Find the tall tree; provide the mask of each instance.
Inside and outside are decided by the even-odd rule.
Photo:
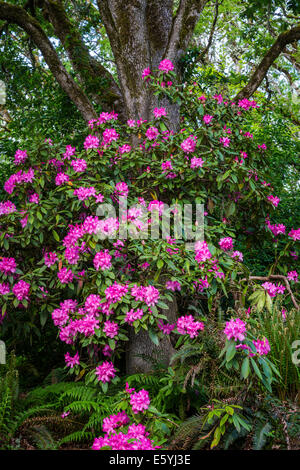
[[[191,41],[196,25],[207,8],[211,8],[211,22],[212,26],[207,45],[200,57],[205,57],[212,42],[218,15],[218,1],[206,0],[131,0],[125,2],[121,0],[101,0],[87,2],[80,0],[30,0],[22,1],[0,2],[0,19],[3,23],[0,28],[3,35],[9,34],[10,28],[16,26],[25,32],[29,39],[39,51],[58,84],[74,104],[86,122],[96,117],[99,105],[104,110],[114,110],[119,113],[122,119],[149,119],[152,111],[156,104],[156,99],[143,84],[142,71],[148,67],[156,68],[163,59],[170,59],[174,64],[176,74],[181,78],[181,61]],[[286,52],[286,46],[300,40],[300,24],[287,24],[287,30],[280,33],[250,76],[249,81],[239,92],[238,97],[250,97],[259,86],[274,62],[282,52]],[[104,65],[88,47],[82,25],[92,17],[97,34],[99,25],[104,27],[113,56],[117,74]],[[141,335],[132,338],[132,350],[141,354],[147,351],[153,346],[146,335]],[[179,127],[179,106],[167,102],[163,104],[168,107],[171,127],[175,129]],[[129,367],[132,371],[138,366],[136,361],[131,354],[129,360]],[[176,306],[173,302],[169,310],[170,317],[176,315]],[[168,357],[172,351],[167,342],[162,347]],[[257,1],[246,2],[256,7]]]

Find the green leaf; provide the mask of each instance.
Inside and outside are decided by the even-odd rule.
[[[241,376],[245,379],[247,379],[248,376],[250,371],[249,357],[247,356],[244,360],[242,364],[241,371]]]
[[[150,338],[153,343],[157,346],[159,345],[159,339],[156,333],[150,328],[148,331],[149,335]]]

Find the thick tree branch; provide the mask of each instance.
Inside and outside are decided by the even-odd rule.
[[[55,33],[63,45],[74,68],[79,77],[82,84],[88,94],[92,97],[94,101],[103,106],[108,110],[114,109],[119,111],[123,106],[121,93],[111,74],[106,70],[104,66],[91,56],[87,47],[84,43],[78,29],[72,23],[67,15],[61,0],[46,0],[43,5],[43,12],[44,16],[53,26]],[[101,88],[104,92],[99,94]]]
[[[173,61],[178,61],[185,51],[192,37],[196,25],[205,6],[210,0],[181,0],[176,14],[173,20],[172,28],[169,37],[168,46],[166,52],[165,57]]]
[[[277,39],[272,46],[265,55],[253,74],[248,83],[238,94],[235,99],[250,98],[260,85],[267,73],[269,69],[275,61],[284,50],[287,45],[296,41],[300,39],[300,24],[279,35]]]
[[[200,53],[198,57],[197,56],[197,61],[203,61],[207,55],[211,46],[215,32],[216,27],[218,19],[219,11],[219,7],[220,1],[218,0],[216,0],[215,5],[214,19],[212,24],[208,41],[206,47]]]
[[[250,275],[248,279],[244,278],[239,282],[244,282],[250,280],[266,281],[273,280],[281,280],[285,283],[286,287],[287,290],[291,298],[293,304],[296,309],[296,310],[300,310],[300,307],[297,302],[294,296],[292,291],[288,280],[286,276],[280,275],[271,275],[267,276],[251,276]]]
[[[85,120],[88,121],[96,117],[95,111],[91,103],[80,87],[68,73],[62,64],[54,48],[37,20],[31,16],[21,7],[3,2],[0,2],[0,19],[17,25],[23,29],[31,38],[36,45],[40,50],[49,68],[62,88],[75,105]]]

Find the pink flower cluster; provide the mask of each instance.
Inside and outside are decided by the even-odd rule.
[[[191,153],[195,151],[197,142],[197,137],[192,135],[191,135],[181,143],[181,149],[186,153]]]
[[[265,282],[262,286],[268,293],[270,297],[274,297],[278,294],[283,294],[285,290],[285,287],[281,285],[276,285],[270,282]]]
[[[49,267],[55,264],[58,259],[58,258],[55,252],[49,252],[44,255],[44,261],[46,266]]]
[[[258,339],[257,340],[253,340],[253,343],[256,349],[258,355],[267,355],[270,351],[271,350],[270,345],[267,339],[267,338],[264,337],[262,340]]]
[[[192,169],[202,167],[204,163],[204,162],[201,157],[193,157],[191,160],[190,168]]]
[[[153,111],[153,113],[156,119],[157,119],[163,116],[166,116],[167,114],[166,108],[162,107],[163,108],[155,108]]]
[[[79,354],[77,351],[76,353],[72,358],[69,353],[68,351],[65,355],[65,361],[67,366],[71,368],[72,368],[76,365],[79,365],[80,363],[79,358]]]
[[[220,239],[219,244],[220,248],[225,251],[229,251],[233,250],[233,239],[230,237],[225,237]]]
[[[180,291],[181,289],[181,283],[178,281],[172,281],[170,280],[166,282],[166,288],[169,290],[171,290],[175,292],[176,290]]]
[[[159,130],[155,127],[152,127],[148,128],[146,132],[146,136],[148,140],[154,140],[158,137],[159,133]]]
[[[31,167],[27,172],[20,170],[20,171],[16,173],[11,175],[4,185],[4,189],[8,194],[12,194],[15,188],[16,184],[27,183],[31,183],[33,180],[35,176],[34,175],[34,171]]]
[[[119,137],[119,135],[114,128],[107,128],[109,129],[105,129],[103,133],[103,145],[109,145],[114,141],[116,141]]]
[[[204,324],[201,322],[195,321],[194,317],[191,315],[187,315],[189,316],[182,316],[178,318],[177,323],[177,329],[178,333],[183,335],[187,334],[191,337],[189,338],[194,338],[198,336],[198,332],[204,330]]]
[[[82,159],[71,160],[70,164],[75,172],[83,172],[85,171],[87,167],[87,163],[86,160]]]
[[[6,295],[10,293],[10,287],[8,283],[0,283],[0,295]]]
[[[107,249],[106,250],[98,252],[95,256],[93,262],[94,266],[97,271],[101,268],[102,271],[110,268],[111,266],[111,260],[112,258]]]
[[[27,299],[28,297],[29,292],[30,288],[30,284],[22,280],[20,280],[14,285],[12,291],[18,300],[22,301],[23,299]]]
[[[296,229],[292,229],[289,233],[288,236],[294,240],[295,241],[300,240],[300,228]]]
[[[10,214],[16,211],[16,206],[12,202],[8,200],[9,201],[1,202],[0,205],[0,216]]]
[[[144,313],[142,309],[136,309],[138,310],[130,309],[126,314],[125,318],[125,322],[130,323],[128,324],[133,324],[133,322],[142,318]]]
[[[280,198],[276,197],[278,196],[269,195],[267,198],[272,204],[275,207],[277,207],[280,201]]]
[[[84,147],[86,150],[89,149],[97,149],[99,146],[100,142],[98,137],[92,135],[88,135],[85,140],[84,143]]]
[[[206,261],[212,257],[212,256],[208,248],[208,246],[206,242],[204,241],[199,241],[195,243],[195,260],[199,263],[205,262]]]
[[[59,279],[62,284],[68,284],[72,282],[74,277],[73,274],[72,270],[68,269],[65,267],[59,271],[57,275]]]
[[[150,285],[151,286],[144,287],[146,286],[134,286],[131,290],[131,295],[136,298],[134,299],[137,301],[143,301],[149,306],[154,306],[157,302],[160,296],[159,292],[155,287]]]
[[[266,224],[271,232],[272,232],[274,236],[276,236],[280,234],[285,234],[286,226],[282,224],[276,224],[272,225],[268,219],[266,222]]]
[[[174,66],[172,62],[170,61],[171,60],[165,59],[161,61],[158,68],[159,70],[165,73],[167,73],[174,70]]]
[[[1,271],[5,274],[14,273],[16,270],[16,262],[14,258],[2,257],[2,259],[0,259],[0,271]]]
[[[95,373],[99,382],[100,380],[102,383],[106,383],[111,381],[115,376],[116,370],[114,367],[113,363],[108,361],[104,361],[102,364],[96,367]]]
[[[122,426],[126,426],[130,421],[128,416],[125,411],[121,411],[115,415],[111,415],[108,417],[103,419],[103,424],[102,426],[103,432],[110,434],[110,433],[114,432],[114,430]]]
[[[27,158],[28,157],[27,152],[26,150],[22,151],[23,150],[18,149],[15,154],[14,159],[14,164],[17,165],[24,163],[24,162]]]
[[[64,184],[65,183],[69,182],[69,177],[66,173],[62,172],[59,172],[56,177],[55,180],[55,182],[56,186],[60,186]]]
[[[293,281],[297,283],[298,281],[298,274],[296,270],[292,271],[291,271],[287,273],[287,276],[288,280]]]
[[[118,330],[119,328],[117,323],[116,322],[112,322],[108,320],[104,324],[103,331],[106,335],[108,337],[113,338],[118,334]]]
[[[153,445],[153,441],[148,438],[149,434],[146,430],[145,426],[141,424],[132,424],[128,426],[127,433],[121,432],[117,433],[115,432],[107,433],[104,437],[96,438],[94,441],[92,448],[94,450],[100,450],[108,447],[112,450],[153,450],[161,448]],[[123,422],[119,425],[123,426]],[[122,420],[121,416],[120,418],[121,422]],[[115,424],[114,420],[112,424]],[[125,416],[124,421],[125,423]]]
[[[234,339],[234,341],[243,341],[246,335],[245,334],[246,330],[246,326],[245,322],[238,318],[234,319],[232,319],[228,322],[226,322],[226,327],[225,325],[224,333],[227,337],[228,340]]]
[[[150,404],[150,402],[149,393],[145,390],[143,389],[138,392],[135,392],[131,394],[130,399],[130,405],[131,403],[133,413],[136,414],[140,412],[142,412],[148,409]]]

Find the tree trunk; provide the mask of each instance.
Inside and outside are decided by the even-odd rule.
[[[153,96],[142,77],[143,70],[148,67],[151,69],[158,68],[159,62],[166,57],[173,22],[172,1],[160,2],[156,0],[131,2],[125,6],[116,0],[112,0],[108,2],[98,2],[100,12],[105,25],[115,59],[119,80],[119,84],[125,107],[125,113],[128,119],[135,119],[153,120],[153,109],[158,106],[163,106],[167,108],[170,128],[175,131],[179,129],[179,107],[164,99],[159,103],[157,97]],[[130,334],[130,340],[127,355],[127,373],[148,372],[153,369],[153,359],[167,366],[174,351],[169,338],[164,338],[157,347],[151,340],[148,333],[143,330],[136,335],[132,327]],[[175,322],[177,315],[177,303],[175,298],[169,305],[167,315],[169,322]],[[178,56],[174,55],[173,60],[176,69],[178,62]]]

